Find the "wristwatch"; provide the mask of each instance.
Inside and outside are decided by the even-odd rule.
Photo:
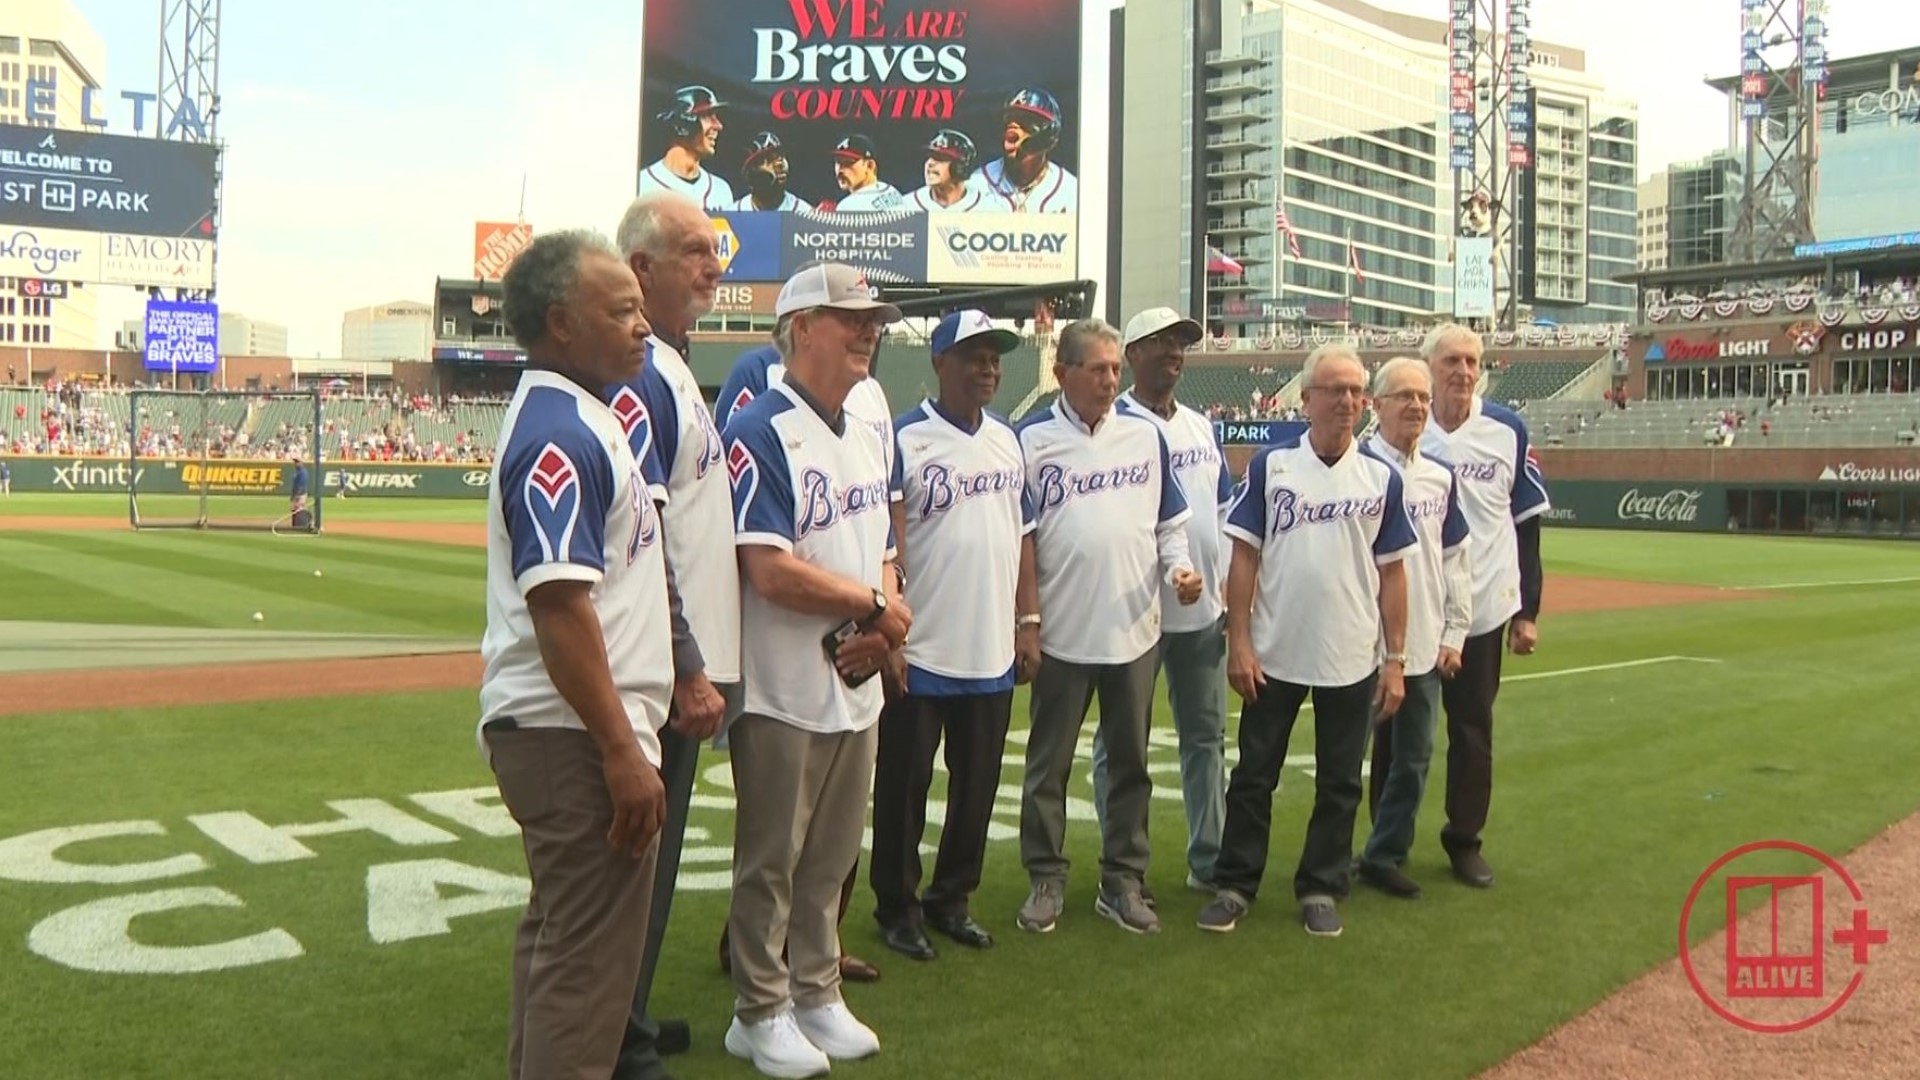
[[[1404,667],[1407,661],[1407,655],[1404,651],[1387,653],[1383,659],[1383,663],[1397,663]]]
[[[874,603],[873,609],[861,620],[861,626],[870,626],[880,618],[887,610],[887,598],[885,592],[881,589],[876,588],[871,591]]]
[[[1027,614],[1019,615],[1016,620],[1016,627],[1017,629],[1029,626],[1037,626],[1041,625],[1042,618],[1040,614],[1036,613],[1029,613]]]

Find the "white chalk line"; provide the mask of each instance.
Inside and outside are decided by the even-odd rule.
[[[1760,585],[1738,586],[1723,586],[1722,591],[1767,591],[1835,587],[1851,587],[1898,584],[1908,584],[1920,582],[1920,576],[1904,576],[1887,578],[1777,583]]]

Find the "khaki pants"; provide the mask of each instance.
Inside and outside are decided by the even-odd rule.
[[[493,768],[505,804],[520,827],[533,889],[515,938],[508,1046],[508,1080],[607,1080],[614,1068],[642,959],[659,844],[657,839],[641,859],[613,850],[606,841],[613,817],[600,754],[590,735],[579,730],[491,728],[486,734]]]
[[[733,888],[728,925],[737,1016],[746,1024],[762,1022],[789,1007],[816,1008],[840,1001],[838,917],[842,889],[859,855],[878,741],[878,725],[857,733],[814,734],[768,717],[746,713],[728,731],[737,806]]]

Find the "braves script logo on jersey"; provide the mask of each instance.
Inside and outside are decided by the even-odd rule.
[[[1210,445],[1169,452],[1169,466],[1177,474],[1202,465],[1217,464],[1220,459],[1218,451]]]
[[[652,500],[648,495],[644,481],[637,467],[630,472],[631,509],[633,517],[632,536],[626,549],[626,564],[632,566],[642,548],[651,546],[655,542],[658,532],[658,518]]]
[[[548,443],[540,453],[523,486],[523,493],[545,561],[565,560],[570,557],[570,546],[580,507],[580,480],[578,472],[568,456],[556,444]]]
[[[814,531],[830,528],[839,521],[887,505],[886,483],[881,479],[868,484],[843,487],[836,492],[826,472],[818,468],[810,467],[803,471],[801,478],[802,511],[798,516],[798,537],[804,537]]]
[[[1406,507],[1410,517],[1415,523],[1430,518],[1444,518],[1447,511],[1448,501],[1444,493],[1429,498],[1406,502]]]
[[[1023,484],[1022,470],[1016,467],[970,473],[956,473],[949,465],[930,463],[922,468],[921,481],[925,490],[919,512],[923,520],[947,511],[963,500],[1010,492],[1017,499]]]
[[[645,406],[637,393],[630,386],[622,386],[608,405],[620,422],[636,461],[642,460],[651,441],[651,429],[650,418]]]
[[[703,478],[723,458],[723,445],[721,436],[704,404],[695,395],[693,403],[697,423],[700,429],[703,441],[702,449],[696,462],[695,478]]]
[[[1272,509],[1272,534],[1278,536],[1304,525],[1332,523],[1355,518],[1379,518],[1384,510],[1385,496],[1360,499],[1339,499],[1316,502],[1302,498],[1299,493],[1289,487],[1276,488],[1271,497]]]
[[[1473,462],[1464,461],[1454,464],[1455,475],[1463,481],[1492,482],[1499,478],[1500,470],[1498,461],[1488,461]]]
[[[1039,507],[1042,511],[1061,505],[1070,498],[1079,497],[1150,484],[1154,477],[1151,459],[1104,470],[1082,473],[1054,464],[1042,466],[1039,475]]]

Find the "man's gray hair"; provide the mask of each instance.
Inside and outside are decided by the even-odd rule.
[[[565,305],[574,298],[582,259],[589,253],[603,254],[617,260],[621,257],[604,235],[592,230],[565,230],[539,235],[514,260],[503,277],[503,314],[518,345],[529,349],[547,336],[547,311],[555,304]]]
[[[1424,361],[1418,358],[1407,356],[1399,356],[1391,359],[1381,366],[1375,374],[1372,393],[1376,398],[1385,393],[1394,381],[1396,376],[1403,371],[1412,370],[1431,388],[1432,380],[1430,369]]]
[[[1057,347],[1056,360],[1065,367],[1080,367],[1097,343],[1110,342],[1117,347],[1123,339],[1120,331],[1101,318],[1087,318],[1070,323],[1062,330]]]
[[[1421,358],[1430,363],[1449,341],[1459,339],[1471,341],[1477,354],[1483,353],[1484,345],[1479,334],[1466,326],[1449,322],[1437,326],[1427,334],[1421,347]]]
[[[704,214],[697,202],[679,193],[658,189],[639,196],[630,203],[618,226],[615,241],[623,257],[628,258],[637,251],[644,251],[650,255],[663,256],[667,238],[664,224],[669,210],[678,206]]]
[[[1302,371],[1301,382],[1302,388],[1313,388],[1319,367],[1325,362],[1332,359],[1350,359],[1365,372],[1365,365],[1356,349],[1350,344],[1336,342],[1320,345],[1309,354]]]
[[[783,362],[792,355],[794,347],[792,319],[793,313],[778,317],[772,337],[773,345]]]

